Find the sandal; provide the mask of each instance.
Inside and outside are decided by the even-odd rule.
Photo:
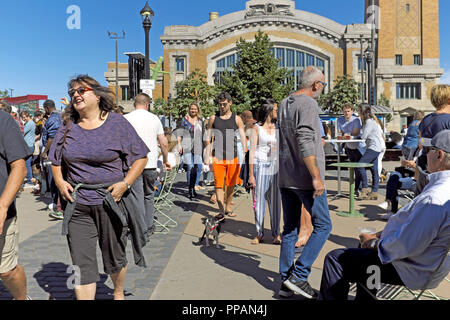
[[[262,237],[258,237],[258,236],[254,238],[251,242],[251,244],[255,245],[263,242],[263,238]]]
[[[227,211],[229,212],[225,212],[225,215],[229,217],[236,217],[237,215],[232,211]]]
[[[276,238],[275,236],[272,242],[274,245],[280,245],[281,243],[281,238],[280,236],[276,236]]]

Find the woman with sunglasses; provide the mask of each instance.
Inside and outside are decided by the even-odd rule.
[[[96,248],[98,240],[102,255],[105,273],[110,274],[114,287],[114,300],[124,300],[124,282],[127,269],[126,248],[128,227],[131,234],[136,263],[141,266],[146,266],[143,256],[136,259],[145,243],[136,224],[137,218],[124,207],[130,193],[129,189],[146,165],[148,149],[129,122],[121,115],[117,113],[112,92],[87,75],[81,75],[69,81],[69,95],[71,100],[64,113],[64,119],[51,146],[49,158],[52,162],[52,170],[56,184],[64,200],[69,202],[65,205],[63,228],[63,235],[67,235],[68,244],[73,264],[79,271],[79,280],[75,287],[76,298],[80,300],[94,300],[96,291],[96,283],[99,279],[99,275],[96,257]],[[140,243],[136,250],[135,243]]]

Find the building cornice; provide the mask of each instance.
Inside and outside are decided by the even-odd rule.
[[[244,10],[228,14],[206,23],[198,27],[190,26],[170,26],[165,28],[164,34],[160,38],[163,45],[199,45],[207,43],[225,35],[230,34],[243,29],[272,26],[279,27],[284,30],[288,28],[312,34],[312,35],[319,36],[333,43],[337,46],[343,37],[347,27],[329,19],[315,14],[300,10],[292,10],[293,15],[270,15],[246,16],[247,12]]]

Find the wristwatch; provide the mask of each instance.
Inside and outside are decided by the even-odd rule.
[[[131,187],[131,185],[129,184],[124,180],[122,181],[126,184],[128,191]]]

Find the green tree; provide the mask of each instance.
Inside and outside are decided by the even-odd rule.
[[[254,41],[246,41],[242,38],[236,43],[238,60],[234,68],[233,72],[225,72],[222,78],[222,83],[218,86],[221,91],[226,91],[230,93],[233,99],[233,111],[240,112],[246,109],[257,109],[265,99],[272,98],[279,102],[284,98],[288,96],[289,92],[293,90],[293,82],[291,74],[287,69],[278,67],[279,60],[274,57],[270,51],[273,46],[267,34],[260,31],[255,35]]]
[[[217,87],[208,85],[206,74],[197,69],[189,74],[185,80],[177,82],[175,86],[176,92],[176,97],[170,102],[170,111],[171,115],[178,119],[184,116],[188,111],[189,105],[194,102],[200,105],[203,116],[206,118],[213,114],[217,110],[217,106],[215,105],[214,100],[217,94]]]
[[[377,102],[378,105],[384,106],[390,108],[390,102],[384,94],[381,94]],[[386,119],[386,123],[390,123],[388,122],[392,121],[392,114],[390,113],[388,114],[386,114],[385,119]]]
[[[9,92],[6,88],[4,91],[0,90],[0,99],[7,98],[9,97]]]
[[[341,113],[341,108],[343,104],[348,103],[355,105],[357,104],[360,98],[359,86],[349,73],[344,75],[338,77],[334,82],[334,89],[327,93],[322,95],[319,99],[318,103],[322,107],[324,111],[328,111],[332,114],[337,114]]]
[[[157,98],[156,100],[155,98],[153,109],[152,108],[151,112],[157,115],[161,115],[168,116],[168,112],[169,113],[167,108],[168,106],[168,102],[162,98]]]

